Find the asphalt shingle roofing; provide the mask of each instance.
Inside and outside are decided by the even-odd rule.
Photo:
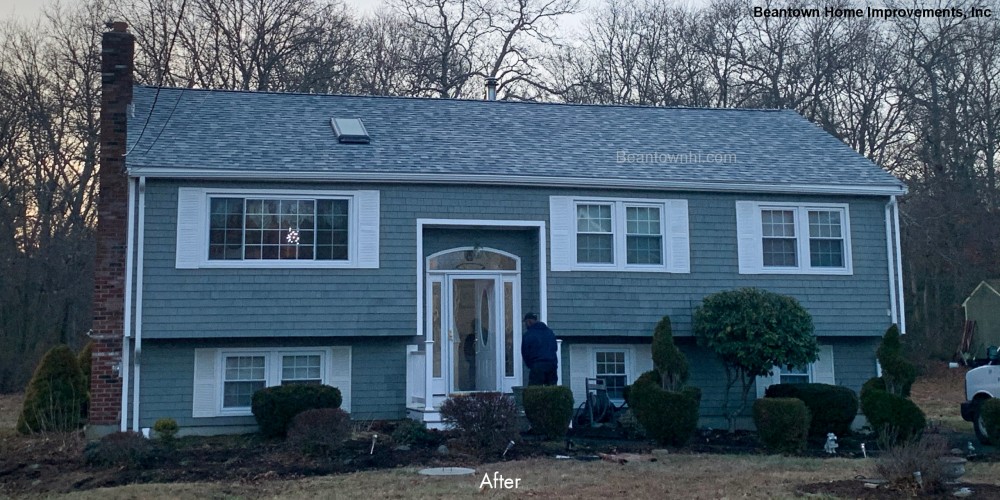
[[[130,115],[128,168],[135,175],[205,178],[211,177],[272,176],[277,179],[404,180],[412,182],[526,182],[618,186],[695,186],[735,190],[734,186],[750,186],[757,190],[793,191],[803,187],[848,192],[902,192],[903,183],[793,111],[639,107],[465,100],[270,93],[162,88],[150,115],[156,88],[137,86],[134,90],[134,113]],[[371,144],[338,143],[329,121],[333,118],[361,118],[371,137]]]

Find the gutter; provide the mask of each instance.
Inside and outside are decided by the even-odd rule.
[[[126,431],[128,419],[129,370],[130,366],[130,341],[132,326],[132,301],[133,257],[136,185],[130,180],[127,195],[128,210],[127,215],[126,256],[125,281],[124,316],[121,368],[120,372],[122,380],[121,411],[120,431]]]
[[[897,286],[899,293],[899,329],[901,334],[906,334],[905,302],[903,296],[903,281],[902,274],[901,251],[899,215],[899,210],[896,196],[892,196],[890,202],[893,207],[894,226],[895,236],[895,257]]]
[[[692,181],[661,181],[644,179],[582,178],[578,177],[459,174],[440,174],[381,172],[293,172],[271,171],[239,171],[228,169],[164,168],[138,166],[129,168],[130,175],[154,178],[196,180],[244,180],[325,182],[432,184],[456,184],[467,185],[551,187],[688,191],[849,195],[873,195],[892,196],[905,194],[907,190],[904,185],[890,186],[793,184],[735,183]]]
[[[144,249],[145,190],[146,186],[146,177],[138,177],[138,224],[136,278],[136,303],[134,359],[134,383],[132,417],[132,426],[134,431],[140,432],[139,420],[140,374],[142,345],[143,279]]]
[[[893,241],[893,220],[891,216],[891,211],[893,204],[893,198],[885,204],[885,222],[886,252],[888,269],[890,309],[890,316],[892,324],[898,324],[897,297],[897,293],[895,275],[895,259]]]

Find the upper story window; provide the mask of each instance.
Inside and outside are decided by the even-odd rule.
[[[377,268],[379,257],[379,193],[375,191],[259,190],[180,188],[178,192],[176,268],[246,267],[256,268],[299,267],[340,267]]]
[[[848,208],[846,204],[801,204],[744,202],[736,202],[740,274],[852,274],[850,252]]]
[[[612,270],[627,271],[690,272],[687,200],[584,198],[553,196],[550,200],[550,219],[552,227],[552,271],[581,270]]]
[[[209,260],[348,260],[350,235],[349,199],[292,199],[212,197],[210,203]]]

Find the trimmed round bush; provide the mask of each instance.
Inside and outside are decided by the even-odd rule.
[[[172,442],[179,430],[179,426],[175,420],[171,418],[160,418],[153,424],[153,429],[160,440],[166,443]]]
[[[652,383],[635,383],[631,389],[630,407],[633,411],[637,420],[645,431],[647,436],[664,445],[677,446],[682,446],[690,439],[697,427],[699,402],[688,393],[680,392],[669,392]]]
[[[998,436],[1000,436],[1000,399],[996,398],[991,398],[982,402],[979,408],[979,415],[983,423],[982,427],[990,441],[996,442]]]
[[[344,443],[351,436],[351,426],[349,414],[338,408],[322,408],[306,410],[294,416],[287,432],[287,442],[310,455],[328,455],[341,449]]]
[[[150,442],[139,433],[133,432],[114,432],[103,437],[98,441],[88,444],[84,451],[84,458],[87,465],[141,468],[150,463],[154,457],[154,449]]]
[[[89,388],[89,383],[91,375],[92,358],[94,345],[93,341],[89,341],[83,348],[78,355],[78,364],[85,381],[87,387]]]
[[[274,437],[285,436],[292,419],[301,412],[312,409],[331,408],[339,408],[342,402],[342,398],[340,390],[334,387],[323,385],[284,385],[262,389],[254,393],[251,408],[259,426],[261,434],[267,437]]]
[[[443,420],[448,423],[457,431],[460,442],[482,456],[500,456],[509,442],[519,440],[518,422],[519,412],[512,397],[498,392],[478,392],[468,394],[453,396],[443,403],[440,410]]]
[[[79,367],[76,354],[66,345],[58,345],[47,352],[41,360],[27,388],[21,413],[16,424],[17,430],[23,434],[46,432],[64,432],[78,429],[82,422],[81,413],[87,399],[87,385]]]
[[[795,398],[763,398],[755,401],[753,408],[754,421],[758,432],[758,437],[769,451],[781,453],[798,453],[805,449],[810,423],[810,414],[806,405],[802,400]]]
[[[531,424],[533,430],[553,440],[563,438],[568,431],[568,427],[573,414],[573,397],[572,392],[569,388],[562,386],[527,386],[523,394],[523,402],[525,415]]]
[[[862,411],[868,420],[871,427],[891,443],[901,442],[920,437],[926,425],[926,417],[916,404],[907,399],[876,388],[878,383],[866,384],[867,388],[862,392],[861,401]]]
[[[826,384],[812,383],[808,384],[778,384],[769,386],[766,391],[766,398],[794,398],[802,400],[810,411],[811,419],[809,434],[815,436],[825,436],[829,431],[841,437],[850,433],[850,427],[858,411],[859,403],[858,398],[853,391],[845,387]]]
[[[626,404],[631,407],[630,394],[634,386],[645,384],[652,384],[658,387],[661,387],[661,378],[659,372],[655,369],[643,373],[637,378],[633,384],[625,386],[623,389],[623,398]]]

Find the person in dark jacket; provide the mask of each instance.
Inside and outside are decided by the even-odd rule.
[[[525,332],[522,339],[521,351],[523,359],[530,371],[527,385],[555,385],[557,381],[558,362],[556,353],[557,349],[556,339],[553,331],[543,322],[538,321],[538,317],[533,313],[528,313],[524,317]]]

